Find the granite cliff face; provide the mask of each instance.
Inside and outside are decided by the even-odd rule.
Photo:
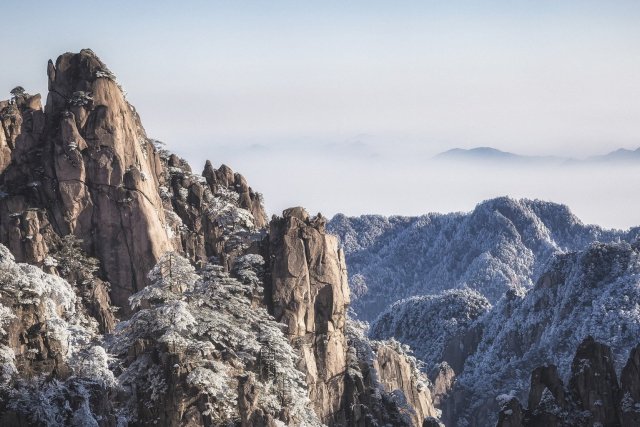
[[[126,312],[128,308],[127,298],[147,284],[145,276],[164,252],[175,250],[198,262],[224,254],[223,230],[236,218],[220,218],[228,203],[246,210],[243,227],[253,229],[265,225],[265,217],[259,195],[251,190],[242,176],[223,166],[217,171],[208,162],[203,176],[195,176],[184,162],[160,149],[146,136],[137,112],[126,100],[114,76],[92,51],[86,49],[77,54],[66,53],[48,65],[49,91],[46,107],[42,112],[39,95],[17,94],[11,101],[0,104],[3,129],[0,141],[3,197],[0,201],[0,241],[6,244],[19,260],[42,265],[57,237],[72,234],[82,240],[82,249],[99,260],[103,278],[110,282],[112,301]]]
[[[146,273],[163,253],[171,248],[165,229],[165,222],[160,198],[157,190],[161,169],[158,156],[145,135],[136,112],[127,102],[109,70],[90,50],[84,50],[78,54],[64,54],[48,66],[49,92],[44,114],[34,101],[19,109],[22,125],[18,131],[11,162],[4,171],[2,184],[7,195],[2,201],[1,238],[21,261],[42,263],[49,252],[53,233],[61,236],[72,234],[81,238],[86,251],[100,260],[105,277],[112,285],[112,298],[117,305],[125,306],[127,297],[144,286]],[[44,115],[44,121],[35,118]]]
[[[272,260],[271,269],[271,302],[274,318],[287,325],[286,333],[301,356],[300,369],[306,373],[310,391],[310,396],[321,419],[325,422],[344,422],[341,405],[346,367],[347,344],[344,332],[347,308],[349,303],[349,292],[346,277],[346,269],[343,253],[338,249],[337,238],[324,232],[325,219],[320,216],[311,219],[303,208],[294,208],[283,212],[283,218],[271,220],[270,229],[269,252]]]
[[[268,224],[261,199],[242,176],[224,165],[216,169],[207,161],[202,175],[193,173],[189,165],[146,135],[135,109],[127,102],[112,72],[87,48],[76,54],[66,53],[48,65],[49,91],[44,111],[38,95],[30,96],[21,87],[12,91],[12,100],[0,102],[0,244],[0,273],[0,355],[6,363],[0,386],[0,417],[3,425],[226,425],[259,426],[291,425],[372,426],[383,424],[421,426],[425,417],[439,414],[432,404],[428,380],[418,371],[415,360],[391,343],[369,341],[364,335],[349,336],[347,311],[349,298],[344,257],[335,237],[325,233],[323,216],[311,217],[301,208],[292,208]]]
[[[371,409],[382,402],[364,404],[358,394],[371,393],[400,394],[411,415],[405,425],[420,425],[427,416],[435,416],[437,411],[433,406],[430,393],[409,360],[392,346],[381,344],[357,352],[347,336],[347,313],[349,294],[344,256],[336,238],[325,231],[326,219],[320,215],[312,217],[301,207],[285,210],[282,218],[274,218],[270,223],[269,244],[271,286],[268,303],[275,318],[287,325],[286,334],[300,356],[299,369],[306,374],[312,404],[323,423],[331,426],[366,425],[367,420],[377,418]],[[378,373],[378,381],[361,382],[363,369]],[[351,361],[349,354],[351,349],[356,352]]]

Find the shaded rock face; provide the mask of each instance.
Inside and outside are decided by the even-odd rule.
[[[446,362],[442,362],[435,370],[433,377],[433,386],[432,390],[434,407],[435,406],[439,408],[453,388],[455,377],[455,372]]]
[[[466,359],[476,351],[478,346],[482,339],[483,335],[482,324],[475,324],[467,330],[447,340],[444,346],[441,359],[450,365],[454,372],[458,373],[462,372]]]
[[[572,365],[571,374],[567,388],[558,376],[556,367],[552,365],[538,367],[532,372],[528,408],[524,409],[514,396],[503,401],[499,416],[498,427],[522,426],[526,427],[585,426],[638,426],[640,410],[637,399],[640,392],[640,377],[637,368],[639,346],[634,349],[621,375],[622,389],[619,385],[614,367],[611,349],[607,346],[597,342],[591,337],[587,337],[578,347]]]
[[[616,374],[613,363],[613,358],[611,350],[608,346],[595,342],[592,337],[588,337],[578,348],[572,366],[572,373],[569,383],[570,392],[581,409],[590,412],[591,416],[589,422],[601,424],[605,426],[611,426],[619,424],[618,410],[617,406],[620,400],[620,391]]]
[[[622,401],[620,407],[621,410],[622,424],[626,426],[636,425],[640,425],[640,344],[632,350],[627,363],[623,369],[620,377]]]

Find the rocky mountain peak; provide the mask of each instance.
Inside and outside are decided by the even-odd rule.
[[[4,196],[0,201],[0,242],[7,244],[18,260],[42,265],[61,237],[72,234],[77,237],[86,253],[100,260],[100,275],[111,284],[111,299],[126,313],[129,309],[127,298],[147,284],[146,274],[166,251],[175,250],[186,255],[195,262],[205,262],[209,256],[223,257],[232,251],[221,230],[226,227],[250,230],[264,227],[266,221],[261,196],[250,188],[244,178],[224,165],[217,171],[208,163],[203,176],[193,175],[187,163],[158,147],[147,137],[136,110],[128,103],[115,76],[93,51],[84,49],[78,53],[65,53],[47,65],[49,91],[44,112],[39,103],[40,95],[29,96],[24,90],[16,91],[12,99],[1,103],[2,131],[0,135],[0,182]]]
[[[0,240],[7,242],[19,261],[42,263],[54,245],[54,236],[75,235],[83,242],[83,249],[100,260],[104,277],[113,285],[112,298],[119,307],[127,307],[127,297],[145,285],[145,274],[171,246],[165,230],[166,226],[158,187],[162,171],[158,154],[146,135],[135,110],[126,100],[114,76],[92,51],[86,49],[78,53],[65,53],[48,66],[49,87],[43,125],[39,111],[29,108],[22,111],[23,123],[16,141],[12,159],[1,179],[8,196],[0,202],[3,214],[18,219],[0,222]],[[30,240],[40,242],[36,245],[25,244],[25,230],[30,227],[38,230]],[[22,212],[37,208],[38,216],[31,219]],[[30,121],[34,124],[30,127],[24,124]]]

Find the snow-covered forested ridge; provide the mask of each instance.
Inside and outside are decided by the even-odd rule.
[[[492,419],[497,403],[492,399],[501,394],[512,394],[526,401],[531,372],[535,367],[546,364],[556,364],[560,375],[566,382],[575,350],[584,338],[591,336],[597,341],[610,346],[615,357],[614,363],[618,373],[628,358],[630,350],[640,342],[640,240],[633,244],[626,243],[592,244],[586,250],[558,255],[552,259],[535,287],[527,293],[508,292],[493,309],[476,322],[483,332],[479,344],[467,360],[457,378],[457,389],[463,392],[465,405],[457,401],[456,408],[466,408],[455,412],[458,425],[464,426],[466,420]]]
[[[425,367],[428,372],[432,371],[438,363],[442,361],[442,356],[445,346],[450,339],[467,331],[476,319],[487,312],[491,307],[490,303],[481,295],[475,291],[467,289],[446,290],[440,295],[415,296],[395,303],[382,313],[372,325],[370,333],[371,337],[377,339],[385,339],[394,338],[409,346],[417,357],[426,364]]]
[[[555,364],[566,383],[575,350],[587,335],[611,347],[615,357],[614,364],[619,371],[628,358],[630,350],[640,342],[640,239],[631,244],[626,242],[608,243],[592,243],[584,250],[557,254],[549,260],[535,286],[527,291],[510,290],[491,307],[486,300],[473,291],[465,290],[446,291],[440,295],[409,298],[394,304],[375,321],[371,328],[373,337],[395,337],[403,343],[411,345],[419,358],[427,362],[427,368],[432,371],[436,363],[443,361],[455,367],[456,381],[453,391],[442,407],[447,425],[481,425],[488,420],[495,421],[498,405],[496,397],[500,395],[513,395],[526,402],[532,369],[540,365]]]
[[[339,236],[344,246],[349,273],[349,281],[352,292],[352,308],[362,320],[373,320],[391,304],[399,300],[413,296],[435,294],[447,289],[464,288],[476,290],[494,304],[509,288],[521,292],[531,287],[553,254],[559,251],[563,252],[583,249],[590,243],[629,240],[638,233],[638,229],[628,231],[606,230],[594,225],[585,225],[563,205],[535,200],[519,200],[503,197],[480,203],[471,213],[429,214],[417,217],[385,217],[372,215],[351,218],[338,214],[328,224],[329,231]]]

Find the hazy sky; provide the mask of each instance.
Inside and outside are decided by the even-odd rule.
[[[498,171],[488,168],[439,169],[428,161],[433,154],[454,147],[490,146],[526,154],[550,154],[582,157],[622,148],[640,147],[640,1],[541,0],[469,1],[163,1],[55,1],[1,2],[3,34],[0,88],[7,92],[18,83],[33,92],[46,90],[46,61],[64,52],[90,47],[111,67],[141,115],[147,132],[200,167],[206,157],[242,172],[254,187],[265,194],[268,209],[274,213],[289,205],[301,204],[330,215],[337,212],[418,214],[433,211],[469,210],[483,198],[506,194],[565,202],[584,220],[621,228],[640,223],[637,203],[638,171]]]

